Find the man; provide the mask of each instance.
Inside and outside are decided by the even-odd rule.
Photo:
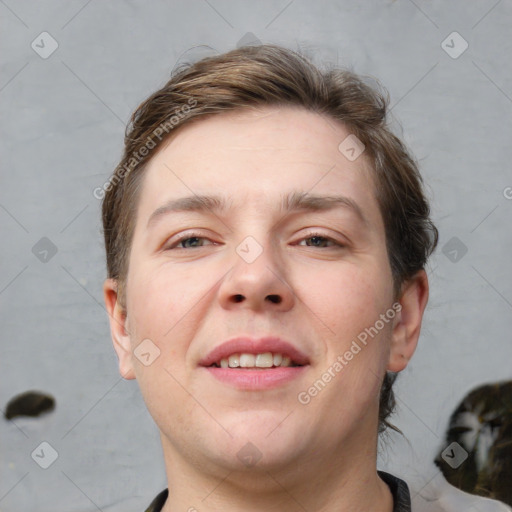
[[[274,45],[241,48],[182,69],[137,109],[127,130],[124,155],[109,182],[101,189],[108,272],[104,293],[121,374],[126,379],[136,378],[149,411],[160,430],[169,487],[154,499],[148,511],[361,511],[386,512],[411,510],[406,482],[376,469],[377,436],[385,428],[394,403],[391,386],[396,373],[404,369],[415,350],[429,293],[425,265],[438,240],[418,170],[403,144],[386,127],[386,100],[355,75],[343,69],[322,73],[301,56]]]

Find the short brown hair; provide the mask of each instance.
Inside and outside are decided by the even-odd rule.
[[[102,211],[108,276],[117,280],[120,305],[125,305],[125,285],[141,180],[147,163],[165,141],[182,126],[207,115],[264,106],[296,106],[327,116],[341,123],[365,145],[365,157],[371,161],[377,199],[384,222],[388,255],[393,278],[395,296],[398,297],[402,284],[425,266],[428,258],[437,245],[438,231],[430,219],[430,208],[423,191],[423,183],[416,164],[404,145],[389,129],[387,115],[389,99],[386,93],[368,85],[361,77],[346,69],[333,69],[322,72],[307,59],[296,52],[274,45],[244,47],[177,68],[167,83],[141,104],[135,111],[126,130],[124,153],[109,182],[105,184]],[[392,386],[395,375],[388,373],[382,386],[379,414],[379,433],[390,425],[386,420],[394,406]]]

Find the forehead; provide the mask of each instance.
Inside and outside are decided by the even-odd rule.
[[[275,159],[291,161],[298,160],[302,163],[310,162],[316,165],[331,166],[340,160],[341,153],[339,146],[351,133],[343,124],[326,115],[321,114],[298,107],[287,106],[277,107],[265,107],[237,110],[196,118],[178,129],[159,150],[152,160],[152,164],[157,164],[159,160],[165,160],[169,155],[183,162],[193,162],[200,158],[210,155],[221,156],[227,160],[236,158],[240,161],[251,161],[256,156],[267,163]],[[363,154],[358,163],[353,163],[344,156],[343,167],[364,169],[367,163]]]
[[[376,202],[371,167],[364,153],[352,162],[340,151],[339,146],[351,133],[344,125],[329,117],[300,108],[284,107],[266,107],[255,110],[231,111],[196,120],[179,128],[151,159],[145,172],[139,204],[139,218],[147,220],[154,210],[170,200],[193,195],[222,195],[232,206],[264,210],[280,205],[282,197],[295,192],[309,192],[316,195],[329,194],[343,195],[355,201],[377,225],[382,223]]]

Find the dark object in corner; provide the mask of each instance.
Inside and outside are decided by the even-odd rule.
[[[512,380],[499,383],[484,385],[471,391],[462,401],[452,415],[444,446],[448,446],[453,442],[457,442],[467,453],[467,459],[455,467],[443,459],[442,452],[436,457],[435,462],[449,483],[465,492],[499,500],[512,506]]]
[[[55,400],[51,395],[36,391],[27,391],[12,398],[7,405],[4,416],[8,420],[18,416],[38,416],[42,413],[52,411],[55,407]]]

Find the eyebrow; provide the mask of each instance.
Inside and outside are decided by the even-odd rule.
[[[366,226],[370,225],[359,205],[352,199],[348,197],[337,195],[330,195],[326,196],[311,194],[307,192],[299,192],[295,191],[284,196],[281,201],[281,212],[285,214],[289,213],[307,211],[311,212],[328,211],[337,208],[342,207],[354,213]],[[194,195],[171,200],[154,211],[149,218],[147,225],[148,228],[160,218],[171,213],[187,212],[208,213],[216,214],[226,211],[229,207],[228,201],[222,197],[218,196]]]

